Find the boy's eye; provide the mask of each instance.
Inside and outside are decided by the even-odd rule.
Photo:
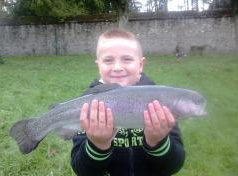
[[[128,62],[134,61],[132,60],[134,59],[130,57],[127,57],[123,58],[123,61]]]
[[[105,58],[104,60],[103,58],[103,63],[107,63],[106,64],[114,62],[113,61],[113,59],[109,58]]]

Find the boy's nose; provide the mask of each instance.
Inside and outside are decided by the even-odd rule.
[[[116,62],[113,66],[113,70],[115,71],[119,71],[123,70],[123,69],[122,65],[118,62]]]

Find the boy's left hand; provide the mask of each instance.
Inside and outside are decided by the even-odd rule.
[[[157,100],[156,100],[148,104],[148,110],[144,111],[144,120],[145,126],[144,133],[146,142],[150,147],[154,147],[155,146],[163,139],[167,136],[170,131],[175,125],[175,120],[173,116],[167,107],[163,106],[161,106]]]

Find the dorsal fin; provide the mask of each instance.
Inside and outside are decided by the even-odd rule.
[[[87,90],[83,95],[94,94],[105,92],[115,89],[122,87],[123,86],[119,86],[121,85],[114,83],[110,83],[112,84],[101,84]]]
[[[54,109],[55,108],[59,106],[60,105],[62,104],[60,103],[54,103],[56,104],[51,104],[48,106],[48,110]]]
[[[114,83],[109,83],[111,84],[101,84],[89,89],[80,96],[83,96],[91,94],[95,94],[109,91],[113,89],[116,89],[122,87],[118,84]],[[65,102],[57,103],[49,105],[48,108],[50,110],[55,108],[65,103],[66,102],[67,102],[69,101],[65,101]]]

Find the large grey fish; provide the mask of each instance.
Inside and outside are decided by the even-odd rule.
[[[79,121],[79,117],[82,106],[86,102],[90,104],[93,99],[104,101],[106,107],[111,108],[114,118],[115,127],[130,128],[144,128],[143,111],[147,109],[148,104],[154,100],[158,100],[160,104],[168,107],[174,116],[176,120],[185,117],[197,117],[204,116],[205,114],[206,99],[200,93],[191,90],[171,87],[151,85],[141,86],[128,86],[124,87],[114,84],[103,85],[103,84],[91,89],[84,95],[66,102],[60,103],[50,110],[37,118],[32,118],[26,119],[16,122],[10,130],[10,134],[16,141],[19,146],[20,151],[24,154],[29,153],[37,147],[40,142],[46,137],[49,132],[54,131],[62,137],[66,139],[71,139],[81,129]]]

